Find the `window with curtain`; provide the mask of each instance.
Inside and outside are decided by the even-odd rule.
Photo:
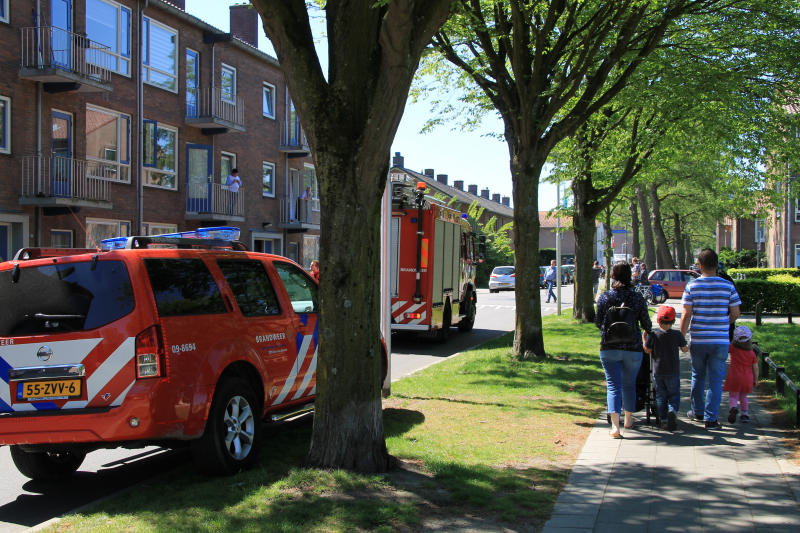
[[[125,76],[130,76],[131,46],[131,13],[130,9],[110,0],[86,0],[86,30],[87,38],[108,47],[107,53],[100,55],[96,54],[88,55],[86,59],[93,62],[102,57],[102,66]]]
[[[223,64],[221,68],[221,96],[223,100],[234,104],[237,90],[236,83],[237,83],[236,76],[236,69],[227,65]]]
[[[177,128],[172,127],[149,120],[144,120],[145,136],[144,142],[145,150],[143,155],[144,175],[144,184],[150,186],[171,189],[177,189],[177,160],[178,132]]]
[[[222,152],[221,157],[221,164],[220,181],[224,186],[227,182],[227,177],[231,174],[233,169],[236,168],[236,154],[230,153]]]
[[[146,17],[144,19],[143,31],[145,35],[142,42],[143,63],[143,78],[145,83],[173,92],[178,92],[177,83],[177,66],[178,32],[171,28]]]
[[[275,197],[275,166],[273,163],[263,162],[262,167],[262,196],[267,197]]]
[[[121,237],[130,237],[130,221],[99,219],[92,219],[86,218],[86,248],[94,248],[93,241],[100,248],[102,239]]]
[[[7,97],[0,96],[0,153],[10,153],[10,138],[11,134],[10,129],[11,100]]]
[[[263,116],[270,118],[275,118],[275,87],[264,82],[263,91],[262,104],[262,108]]]
[[[126,182],[130,182],[130,116],[112,111],[94,107],[87,105],[86,118],[86,155],[89,162],[89,173],[94,177],[106,178]]]
[[[312,210],[316,211],[320,211],[318,184],[315,169],[314,167],[306,165],[303,174],[303,179],[302,190],[304,190],[310,186],[312,191],[312,201],[311,199]]]

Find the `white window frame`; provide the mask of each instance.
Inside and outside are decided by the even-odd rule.
[[[266,161],[262,161],[262,197],[271,198],[275,198],[275,192],[277,179],[276,172],[276,167],[275,163],[270,162]],[[272,193],[270,194],[264,192],[263,187],[263,169],[268,166],[272,168]]]
[[[155,167],[147,166],[143,167],[143,186],[152,188],[177,192],[179,189],[179,146],[179,128],[156,121],[156,137],[155,141],[157,144],[158,133],[157,129],[164,129],[174,132],[175,136],[175,167],[174,171],[165,171]],[[174,179],[175,187],[167,187],[150,183],[150,173],[152,172],[163,174],[174,174]]]
[[[131,183],[131,142],[133,135],[132,129],[133,124],[131,115],[89,104],[86,105],[87,111],[93,111],[117,116],[117,160],[113,161],[92,157],[86,152],[86,160],[98,163],[117,166],[117,179],[109,179],[108,181],[119,183]],[[128,135],[128,145],[127,147],[128,159],[127,163],[121,162],[121,154],[123,118],[127,118],[129,130]],[[121,168],[127,169],[125,173],[128,179],[118,179],[122,173]],[[92,176],[103,180],[105,176]],[[87,138],[84,131],[84,139]]]
[[[263,116],[274,120],[276,117],[276,87],[270,83],[264,82],[262,89],[262,114]],[[266,113],[263,108],[263,91],[268,88],[269,88],[271,92],[271,101],[272,113],[270,114]]]
[[[102,66],[117,74],[128,78],[132,78],[133,63],[132,59],[133,51],[133,39],[131,34],[133,30],[133,12],[130,7],[118,3],[111,0],[97,0],[113,7],[117,10],[117,50],[121,49],[123,45],[121,37],[121,29],[123,24],[122,15],[122,9],[126,10],[129,18],[128,37],[127,45],[130,52],[128,58],[118,52],[107,51],[106,53],[117,58],[118,64],[122,62],[127,62],[128,66],[127,73],[121,71],[117,69],[110,68],[107,64]]]
[[[152,235],[151,228],[156,227],[165,229],[169,230],[162,233],[177,233],[179,227],[175,224],[162,223],[150,222],[143,222],[144,229],[146,229],[146,235]],[[161,232],[157,234],[162,234]]]
[[[231,161],[231,170],[236,169],[238,170],[237,165],[237,155],[234,153],[225,151],[221,151],[220,160],[220,167],[221,171],[220,174],[221,184],[223,188],[227,190],[227,179],[228,175],[223,175],[222,162],[223,157],[228,157]]]
[[[89,224],[107,225],[112,226],[116,225],[117,229],[117,237],[126,236],[131,236],[131,226],[129,220],[117,220],[109,219],[91,218],[87,217],[85,222],[86,226],[86,248],[92,248],[94,247],[91,240],[90,240],[88,228]],[[99,241],[95,244],[99,247],[103,246]]]
[[[796,199],[795,202],[795,223],[800,223],[800,199]]]
[[[2,4],[4,16],[0,16],[0,22],[4,22],[10,24],[10,15],[9,11],[10,9],[9,0],[0,0]]]
[[[13,260],[13,226],[11,222],[0,221],[0,226],[7,228],[7,250],[0,250],[0,258],[5,257],[7,261]]]
[[[283,256],[284,237],[282,233],[270,231],[251,231],[250,244],[250,249],[255,250],[255,240],[271,240],[274,244],[272,254],[274,255]]]
[[[319,259],[318,255],[320,250],[320,236],[314,235],[303,235],[303,239],[302,246],[303,254],[301,266],[306,270],[309,270],[311,261]],[[310,239],[316,240],[316,247],[317,257],[308,259],[308,262],[305,253],[305,240]],[[308,263],[308,266],[305,264]]]
[[[766,243],[766,220],[756,219],[755,222],[755,243]]]
[[[69,234],[70,238],[70,244],[65,248],[74,248],[75,236],[74,231],[69,229],[64,229],[52,228],[50,231],[51,240],[50,238],[50,247],[53,247],[52,241],[52,237],[54,232],[59,233],[64,233]]]
[[[312,207],[312,211],[319,212],[320,210],[320,205],[318,185],[318,181],[314,164],[304,163],[304,171],[309,169],[313,170],[312,191],[312,198],[311,203]],[[303,185],[305,181],[303,177]],[[305,187],[302,187],[303,190]]]
[[[155,25],[175,36],[175,73],[173,74],[154,68],[150,65],[142,64],[144,83],[157,88],[173,93],[178,94],[179,90],[179,79],[180,63],[178,54],[180,49],[180,39],[178,30],[172,28],[149,17],[142,17],[148,21],[149,26]],[[158,84],[150,82],[150,71],[154,71],[165,76],[171,77],[175,79],[174,90],[170,89]],[[148,33],[147,40],[148,47],[151,47],[152,40]],[[147,53],[148,62],[150,57],[150,49]]]
[[[236,103],[238,79],[238,70],[234,67],[224,63],[221,64],[220,83],[220,97],[223,101],[234,104]],[[226,70],[232,72],[233,76],[232,91],[231,98],[230,100],[225,97],[225,93],[222,91],[222,78],[223,74]]]
[[[794,267],[800,267],[800,261],[797,256],[800,256],[800,244],[795,244],[794,249],[795,253],[794,255],[795,263]]]
[[[5,117],[3,123],[3,127],[5,131],[2,132],[3,136],[6,140],[6,144],[4,147],[0,147],[0,153],[7,154],[11,154],[11,118],[12,114],[11,105],[11,97],[0,96],[0,101],[4,102]]]

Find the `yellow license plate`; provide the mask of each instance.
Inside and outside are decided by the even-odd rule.
[[[80,379],[70,379],[66,380],[22,382],[18,384],[17,398],[23,400],[34,400],[64,398],[80,397],[82,384]]]

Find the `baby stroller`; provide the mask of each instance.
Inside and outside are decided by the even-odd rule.
[[[643,360],[638,373],[635,384],[636,402],[634,412],[639,412],[645,409],[646,419],[646,424],[651,424],[651,417],[655,417],[655,424],[659,427],[661,422],[659,417],[656,403],[655,388],[652,366],[652,359],[650,354],[644,354]],[[611,424],[610,414],[607,413],[607,422]]]

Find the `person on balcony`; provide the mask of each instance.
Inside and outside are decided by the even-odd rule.
[[[239,187],[243,184],[238,174],[238,170],[234,168],[231,170],[231,174],[227,178],[226,183],[229,193],[230,200],[229,207],[228,215],[237,215],[236,211],[236,207],[238,204],[238,195]]]
[[[301,194],[299,199],[301,200],[300,205],[300,214],[302,221],[310,221],[311,200],[313,199],[313,195],[311,186],[308,186]]]

